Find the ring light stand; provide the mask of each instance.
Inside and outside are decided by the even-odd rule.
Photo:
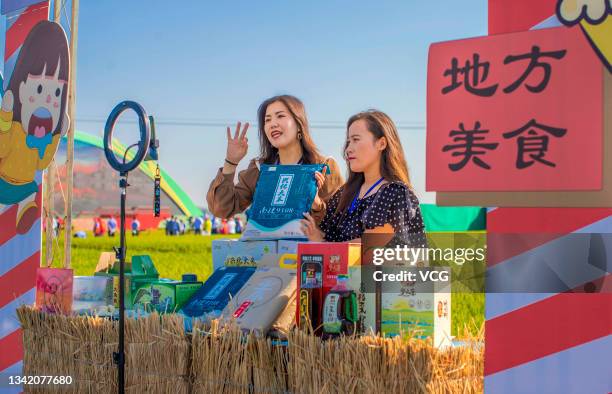
[[[126,201],[128,182],[128,173],[138,167],[143,160],[158,160],[158,142],[155,138],[155,131],[153,117],[148,117],[143,107],[134,101],[123,101],[112,110],[106,122],[104,132],[104,149],[106,158],[112,168],[120,173],[119,187],[121,192],[120,203],[120,247],[114,249],[119,262],[119,340],[118,351],[113,353],[113,361],[118,367],[118,383],[119,393],[125,393],[125,353],[124,349],[125,343],[125,304],[124,300],[125,294],[125,260],[126,252],[125,231]],[[118,118],[123,112],[132,109],[138,117],[140,139],[138,143],[131,145],[125,150],[122,162],[118,161],[112,148],[113,129]],[[155,216],[159,216],[159,176],[156,174],[155,185]],[[134,147],[138,147],[138,151],[130,161],[126,162],[128,151]]]

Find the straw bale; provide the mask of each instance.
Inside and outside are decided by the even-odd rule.
[[[483,331],[473,338],[469,338],[465,346],[442,349],[433,348],[431,341],[411,338],[383,338],[371,335],[359,337],[349,336],[323,341],[305,330],[293,330],[286,333],[286,343],[281,347],[270,339],[243,332],[234,325],[221,325],[217,320],[209,324],[195,323],[193,335],[186,336],[181,316],[153,314],[145,318],[126,319],[126,391],[133,393],[297,393],[479,393],[483,391],[484,354]],[[117,370],[111,359],[118,343],[118,322],[101,318],[44,314],[31,307],[23,306],[17,311],[23,330],[25,375],[41,375],[72,376],[74,383],[70,386],[28,387],[29,392],[116,393]]]
[[[29,392],[49,392],[104,393],[117,391],[117,369],[112,357],[118,346],[118,322],[96,317],[52,315],[43,313],[29,306],[21,306],[17,312],[23,330],[24,350],[24,375],[39,375],[72,376],[73,384],[69,386],[48,386],[32,388]],[[171,315],[164,316],[152,315],[146,318],[134,319],[126,319],[126,392],[166,393],[171,392],[179,394],[190,392],[189,366],[190,354],[190,345],[184,332],[181,318]]]

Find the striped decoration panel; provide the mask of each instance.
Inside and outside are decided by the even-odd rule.
[[[487,286],[500,291],[488,292],[486,296],[485,393],[612,393],[612,372],[610,361],[612,348],[612,208],[492,208],[487,214],[489,265]],[[556,13],[557,0],[489,0],[489,35],[560,26]],[[535,284],[529,289],[530,279]],[[523,291],[516,291],[520,285]]]
[[[40,266],[41,252],[41,219],[37,220],[26,234],[16,234],[16,225],[17,205],[0,207],[0,350],[0,373],[22,375],[22,360],[23,356],[22,335],[14,310],[22,304],[33,304],[35,299],[35,279],[36,269]],[[8,85],[17,58],[22,45],[29,31],[37,22],[48,18],[49,1],[2,0],[2,13],[6,18],[4,69],[5,86]],[[38,172],[35,180],[40,187],[36,197],[37,205],[41,207],[42,173]],[[12,389],[2,389],[3,393],[20,392],[22,387],[16,387]],[[40,218],[40,208],[37,216]]]

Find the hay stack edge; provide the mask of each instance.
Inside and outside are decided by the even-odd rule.
[[[484,349],[482,345],[483,332],[463,346],[441,350],[434,348],[429,340],[372,337],[347,337],[326,341],[303,331],[290,331],[281,345],[271,339],[243,333],[234,327],[220,326],[217,321],[210,326],[194,326],[194,334],[186,334],[181,316],[153,314],[141,319],[126,319],[126,388],[128,392],[167,393],[349,393],[381,392],[400,393],[474,393],[483,391]],[[53,315],[42,313],[28,305],[17,309],[24,340],[24,375],[71,375],[74,384],[57,388],[57,392],[92,393],[117,391],[116,367],[111,358],[118,344],[117,322],[95,317]],[[43,388],[32,388],[31,392],[50,392],[50,385]]]

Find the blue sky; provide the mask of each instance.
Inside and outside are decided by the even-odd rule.
[[[281,93],[290,93],[302,99],[306,106],[315,141],[324,153],[340,159],[346,119],[355,112],[372,107],[386,111],[401,127],[400,132],[417,192],[424,202],[433,202],[433,194],[424,193],[425,153],[426,69],[428,45],[433,42],[487,35],[487,0],[450,1],[312,1],[308,2],[250,1],[219,2],[189,1],[178,2],[133,0],[125,1],[80,1],[77,77],[77,129],[99,135],[104,121],[116,103],[129,98],[140,103],[156,118],[161,146],[160,163],[187,191],[198,204],[203,205],[206,190],[225,154],[225,124],[255,119],[257,107],[264,98]],[[135,125],[123,124],[118,137],[128,144],[136,139]],[[256,129],[249,132],[251,142],[248,158],[257,155]]]

